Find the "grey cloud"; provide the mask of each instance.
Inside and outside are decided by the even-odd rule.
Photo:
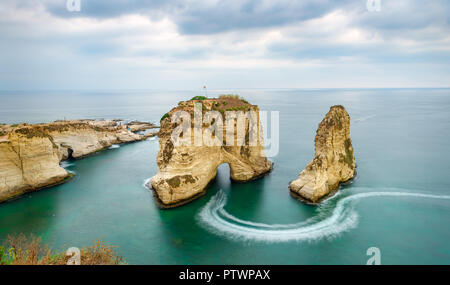
[[[344,8],[349,5],[365,6],[361,2],[332,0],[298,1],[293,0],[265,1],[235,0],[219,1],[213,5],[199,1],[187,1],[177,0],[173,1],[155,0],[116,0],[104,1],[82,0],[82,12],[68,12],[65,7],[65,1],[46,3],[47,10],[54,15],[61,17],[76,17],[111,18],[132,13],[138,13],[153,18],[167,16],[177,24],[180,32],[186,34],[210,34],[233,30],[277,26],[319,17],[335,9]]]
[[[353,15],[351,26],[372,30],[388,35],[408,37],[408,35],[399,35],[396,31],[412,31],[428,27],[449,28],[450,2],[446,0],[429,1],[411,0],[399,0],[393,1],[381,0],[381,12],[370,12],[366,11],[366,0],[317,0],[297,1],[293,0],[263,1],[239,0],[218,1],[213,4],[201,1],[165,0],[112,0],[104,1],[82,0],[82,11],[78,13],[68,12],[65,8],[65,0],[55,1],[49,0],[44,2],[48,11],[54,15],[61,17],[73,17],[112,18],[132,13],[136,13],[147,16],[153,20],[168,17],[176,24],[180,33],[185,34],[212,34],[230,31],[237,31],[245,29],[275,27],[289,24],[294,25],[306,20],[318,18],[338,9]],[[20,1],[21,5],[26,7],[30,5],[28,1]]]
[[[50,85],[59,80],[66,78],[65,71],[70,70],[69,76],[76,76],[88,70],[114,75],[119,71],[126,75],[123,84],[127,85],[132,77],[127,71],[142,68],[135,76],[142,76],[147,73],[161,75],[161,68],[147,70],[145,65],[134,64],[145,56],[149,62],[153,58],[170,63],[167,69],[182,70],[184,60],[212,59],[224,57],[234,59],[251,57],[254,48],[254,60],[283,59],[294,62],[318,60],[324,63],[324,70],[331,73],[330,68],[337,68],[335,74],[341,76],[339,68],[344,68],[357,75],[363,73],[360,68],[353,70],[352,62],[340,61],[343,56],[363,61],[368,71],[375,65],[380,71],[387,67],[400,68],[405,71],[405,78],[410,73],[418,74],[425,73],[448,79],[450,58],[449,48],[445,45],[450,33],[450,1],[382,0],[382,12],[370,13],[365,8],[365,0],[273,1],[218,1],[215,5],[197,1],[131,0],[82,0],[82,12],[70,14],[65,7],[66,0],[28,1],[19,0],[0,2],[0,16],[5,12],[14,13],[18,10],[33,10],[43,6],[51,15],[62,18],[85,17],[97,19],[114,19],[122,15],[137,13],[155,20],[168,17],[176,25],[178,30],[190,44],[185,47],[169,43],[167,48],[158,46],[152,47],[151,43],[141,49],[134,49],[133,43],[121,39],[129,35],[145,38],[147,31],[133,26],[101,31],[63,32],[52,33],[47,23],[45,14],[39,22],[16,17],[0,17],[1,54],[8,55],[0,58],[0,74],[0,84],[19,85],[28,81],[19,76],[11,82],[5,75],[27,73],[31,81],[39,83],[37,78],[41,78]],[[303,26],[303,20],[316,19],[336,10],[341,10],[348,25],[337,22],[336,30],[330,26],[330,31],[343,32],[355,28],[380,39],[373,46],[366,43],[339,43],[336,36],[308,24]],[[264,35],[266,28],[279,27],[278,31],[283,34],[279,42],[252,44],[252,38],[258,43],[258,35]],[[224,78],[233,73],[229,67],[217,67],[204,68],[206,75],[216,68],[222,73]],[[270,69],[277,73],[288,70],[275,64]],[[217,38],[221,45],[216,47],[210,42]],[[128,59],[124,62],[108,61],[115,58]],[[299,67],[306,75],[311,69]],[[428,65],[416,72],[413,67]],[[243,43],[243,47],[233,48],[236,43]],[[254,74],[268,74],[264,72],[256,69]],[[233,31],[230,35],[217,33]],[[408,45],[402,45],[402,40],[407,40]],[[105,80],[103,84],[109,84],[112,80]],[[89,83],[92,76],[86,76]],[[244,66],[243,72],[249,68]],[[199,38],[199,44],[194,43]]]
[[[179,25],[181,32],[188,34],[211,34],[219,32],[252,28],[259,28],[279,26],[320,17],[338,8],[346,7],[349,1],[274,1],[264,5],[263,6],[262,1],[226,1],[218,3],[216,7],[192,7],[181,15],[181,21],[179,21]]]
[[[355,19],[354,24],[368,29],[375,29],[383,31],[393,31],[393,32],[422,29],[428,27],[436,26],[449,28],[450,1],[445,0],[431,1],[409,0],[401,0],[397,1],[382,1],[381,12],[372,12],[364,11]]]

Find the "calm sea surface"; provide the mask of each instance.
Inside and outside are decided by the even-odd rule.
[[[120,253],[129,264],[365,264],[368,258],[365,251],[372,246],[380,248],[382,264],[450,264],[450,106],[450,89],[314,90],[282,90],[228,90],[208,91],[209,96],[225,93],[238,93],[263,110],[280,112],[280,154],[270,159],[276,164],[273,172],[262,179],[244,184],[230,183],[228,165],[220,166],[217,180],[209,187],[207,195],[185,206],[170,210],[158,210],[151,192],[142,184],[157,172],[156,157],[159,148],[157,138],[121,146],[84,159],[63,164],[77,175],[69,183],[27,195],[11,202],[0,204],[0,241],[14,233],[32,233],[42,237],[44,241],[61,250],[74,246],[83,247],[100,238],[108,243],[119,246]],[[158,122],[161,116],[179,102],[203,93],[199,91],[135,91],[87,92],[0,92],[0,123],[34,123],[77,118],[133,119]],[[344,105],[351,116],[351,133],[359,175],[353,183],[342,188],[340,194],[320,208],[303,204],[289,196],[288,185],[313,157],[315,132],[319,122],[334,103]],[[209,214],[208,208],[222,193],[227,200],[223,207],[230,219],[223,223],[204,225],[198,213]],[[385,192],[406,193],[399,196],[385,196]],[[237,230],[233,230],[233,221],[242,221]],[[291,232],[282,229],[288,223]],[[317,227],[326,221],[325,228]],[[413,196],[419,192],[425,196]],[[300,224],[311,220],[311,224]]]

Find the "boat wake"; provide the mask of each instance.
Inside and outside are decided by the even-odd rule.
[[[256,241],[268,242],[273,243],[277,242],[298,241],[313,241],[325,238],[330,239],[335,237],[342,233],[350,230],[356,227],[358,222],[358,213],[353,209],[354,202],[362,199],[374,197],[406,197],[432,199],[450,199],[449,195],[439,195],[405,192],[398,192],[399,189],[385,189],[393,192],[368,192],[355,194],[341,198],[339,194],[323,202],[318,208],[318,215],[301,222],[293,224],[270,224],[258,223],[242,220],[230,214],[224,210],[227,199],[226,194],[221,190],[214,196],[211,199],[198,214],[197,219],[201,226],[213,233],[233,240]]]
[[[375,115],[372,115],[368,116],[355,119],[354,122],[355,123],[362,122],[370,119],[374,117],[375,117]]]

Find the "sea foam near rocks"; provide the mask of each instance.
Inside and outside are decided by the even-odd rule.
[[[439,195],[409,192],[399,192],[397,188],[384,188],[384,192],[369,192],[353,194],[342,198],[339,195],[329,199],[319,206],[317,215],[304,221],[292,224],[271,224],[257,223],[240,219],[232,215],[224,210],[227,198],[224,192],[220,191],[214,196],[211,199],[198,214],[197,219],[201,226],[213,233],[233,240],[256,241],[260,242],[275,243],[295,241],[299,242],[320,240],[324,238],[331,239],[358,226],[358,214],[354,208],[354,203],[362,199],[377,197],[406,197],[428,199],[450,200],[450,195]],[[369,188],[355,187],[353,190],[372,190]],[[328,202],[338,199],[334,207]]]

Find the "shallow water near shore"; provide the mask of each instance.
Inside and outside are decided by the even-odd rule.
[[[33,233],[57,249],[64,250],[69,247],[89,245],[99,238],[110,244],[116,245],[128,264],[365,264],[369,257],[365,253],[370,246],[381,249],[381,264],[450,264],[450,199],[450,182],[447,177],[450,172],[450,89],[308,90],[282,89],[264,90],[227,90],[207,91],[210,97],[222,93],[237,93],[266,111],[280,111],[280,150],[277,156],[270,158],[275,164],[272,173],[258,180],[242,184],[230,182],[228,165],[220,166],[217,178],[202,198],[176,209],[160,210],[154,201],[153,193],[144,186],[145,181],[157,172],[156,157],[159,148],[157,139],[121,145],[80,160],[64,162],[64,167],[77,174],[70,182],[38,192],[28,194],[11,202],[0,204],[0,241],[14,233]],[[191,91],[172,91],[68,92],[0,92],[0,123],[45,122],[61,119],[94,118],[137,120],[159,122],[160,117],[179,102],[204,93]],[[314,136],[318,125],[331,105],[344,105],[351,117],[351,134],[357,164],[358,177],[350,184],[342,187],[338,195],[329,200],[321,207],[306,205],[292,198],[288,190],[288,183],[295,178],[314,155]]]

